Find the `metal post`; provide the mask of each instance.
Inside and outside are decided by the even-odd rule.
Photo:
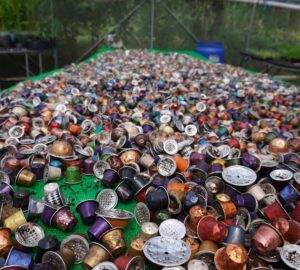
[[[112,32],[119,28],[122,24],[134,14],[146,1],[147,0],[143,0],[132,10],[125,16],[113,27],[107,32],[107,34],[105,35],[99,40],[94,44],[79,57],[76,61],[77,63],[81,61],[84,58],[92,51],[104,40],[106,35]]]
[[[258,1],[260,0],[257,0],[255,4],[253,5],[251,13],[250,20],[248,26],[247,34],[246,38],[246,42],[245,51],[248,52],[250,45],[250,38],[252,34],[252,29],[255,16],[256,8],[258,4]]]
[[[25,61],[26,75],[27,79],[30,75],[29,60],[28,56],[28,52],[26,49],[25,54]]]
[[[169,8],[163,1],[161,2],[164,7],[168,12],[180,25],[197,43],[199,41],[195,34],[192,33],[177,17]]]
[[[43,72],[43,68],[42,57],[42,53],[40,50],[38,54],[39,69],[39,73],[42,74]]]
[[[150,42],[150,46],[151,50],[153,48],[154,38],[154,27],[155,11],[155,3],[156,5],[155,1],[157,0],[152,0],[152,4],[151,19],[151,27]]]
[[[58,55],[57,50],[55,47],[53,50],[54,67],[56,70],[58,67]]]

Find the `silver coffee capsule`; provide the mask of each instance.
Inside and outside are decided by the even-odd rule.
[[[118,270],[117,266],[113,263],[112,262],[108,262],[104,261],[106,262],[101,262],[101,263],[96,265],[92,270]]]
[[[45,201],[37,199],[30,197],[29,201],[28,210],[28,214],[27,218],[28,220],[32,220],[34,218],[39,216],[43,213],[45,205]]]
[[[102,179],[104,174],[104,172],[106,169],[110,169],[110,165],[106,162],[101,160],[99,160],[94,164],[93,169],[93,171],[96,177],[100,179]]]
[[[203,261],[198,259],[193,259],[188,262],[188,264],[187,269],[190,270],[209,270],[209,268],[207,264]]]
[[[168,157],[163,157],[165,158],[160,159],[157,166],[158,166],[158,173],[163,176],[170,176],[175,173],[176,169],[176,163],[173,159]]]
[[[114,190],[110,189],[104,189],[98,193],[96,199],[99,203],[99,209],[102,211],[110,210],[114,208],[117,205],[118,201],[118,196],[116,192]]]
[[[170,155],[175,155],[178,151],[178,145],[176,141],[172,139],[169,139],[165,141],[163,147],[165,152]]]
[[[150,220],[150,212],[146,204],[142,202],[138,202],[134,211],[134,214],[136,222],[140,225],[141,225],[146,222],[149,222]]]
[[[191,249],[184,241],[171,238],[161,237],[163,236],[159,236],[150,239],[146,242],[143,249],[145,257],[150,261],[155,264],[161,266],[166,266],[168,267],[182,265],[188,261],[191,255]]]
[[[82,262],[84,258],[87,254],[89,250],[89,244],[88,242],[83,236],[79,235],[71,235],[64,239],[61,244],[61,248],[67,247],[68,248],[74,252],[75,258],[75,263],[77,264]]]
[[[280,181],[288,181],[292,179],[293,177],[293,173],[291,171],[283,169],[275,169],[277,170],[273,170],[270,174],[270,176],[273,180]]]
[[[196,135],[198,131],[196,126],[191,124],[189,126],[188,124],[185,128],[185,133],[189,136],[194,136]]]
[[[176,219],[167,219],[160,224],[159,228],[159,232],[161,236],[176,239],[181,239],[185,237],[186,231],[185,225],[180,221]]]
[[[22,137],[23,137],[24,133],[24,131],[23,127],[19,126],[13,126],[13,127],[9,129],[9,136],[14,138],[18,138],[18,139]]]
[[[25,247],[34,247],[38,246],[38,242],[45,237],[44,230],[38,225],[34,223],[28,222],[26,222],[17,228],[15,233],[15,237],[18,243]]]
[[[257,178],[257,176],[255,172],[251,169],[247,167],[239,165],[234,165],[224,169],[222,173],[222,178],[228,183],[235,186],[249,186],[255,182]]]
[[[286,265],[292,269],[300,269],[300,247],[299,245],[287,244],[280,248],[279,254],[280,252],[280,257],[285,264]]]

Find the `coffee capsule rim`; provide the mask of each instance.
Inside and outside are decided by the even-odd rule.
[[[32,139],[21,139],[23,140],[19,140],[19,143],[22,145],[32,145],[36,142]]]
[[[180,221],[176,219],[166,219],[168,220],[164,220],[159,226],[159,234],[164,237],[176,239],[183,239],[186,234],[186,228],[183,222]],[[174,231],[169,231],[170,229]]]
[[[133,218],[135,216],[130,211],[123,209],[111,209],[103,211],[100,210],[102,209],[97,209],[95,213],[98,216],[111,219],[124,220],[129,220]],[[123,213],[124,215],[122,216],[118,215],[118,213]]]
[[[3,270],[13,270],[11,269],[16,270],[14,269],[21,270],[28,270],[24,267],[19,265],[8,265],[4,266],[0,269]]]
[[[285,245],[281,248],[280,247],[279,253],[280,257],[282,260],[287,266],[292,268],[293,269],[298,269],[294,264],[290,263],[289,259],[288,261],[284,252],[288,251],[292,249],[296,250],[299,255],[300,253],[300,246],[296,244],[287,244]]]
[[[14,125],[14,126],[10,128],[8,132],[9,136],[15,138],[19,139],[19,138],[23,137],[25,132],[23,127],[19,125]],[[15,135],[13,132],[17,129],[19,129],[19,134]]]
[[[134,270],[130,268],[132,267],[131,266],[132,264],[137,262],[141,264],[140,267],[141,265],[141,269],[144,269],[145,267],[145,263],[142,257],[138,255],[133,257],[132,257],[130,261],[128,263],[125,269],[126,270]]]
[[[222,172],[222,177],[224,180],[226,182],[231,185],[239,187],[249,186],[253,184],[257,179],[257,175],[253,169],[240,165],[231,165],[233,166],[226,167]],[[249,182],[240,183],[236,184],[234,180],[233,182],[231,178],[233,174],[234,175],[236,176],[236,175],[232,173],[231,174],[229,170],[234,170],[239,172],[239,174],[244,171],[245,173],[247,170],[248,174],[249,178],[250,176]],[[238,174],[237,176],[239,179],[244,178],[244,176],[240,178]]]
[[[282,169],[277,169],[273,170],[270,174],[270,178],[275,181],[281,182],[285,182],[289,181],[293,178],[293,174],[290,170]],[[287,175],[286,176],[284,179],[280,177],[277,177],[276,172],[280,172],[285,171]]]
[[[87,253],[89,249],[89,244],[85,237],[84,237],[80,235],[76,234],[74,235],[70,235],[65,238],[61,243],[60,248],[64,248],[69,241],[76,240],[78,241],[78,238],[81,242],[82,246],[84,245],[87,251],[84,257],[81,260],[80,258],[78,259],[75,252],[74,251],[75,259],[75,264],[78,264],[82,262]],[[73,252],[72,248],[68,248],[71,249]]]
[[[43,143],[47,145],[52,143],[53,142],[57,139],[57,136],[51,134],[47,134],[49,135],[46,135],[40,138],[37,138],[35,141],[35,143]]]
[[[53,220],[57,213],[61,210],[65,208],[68,210],[70,210],[70,207],[67,205],[63,205],[65,206],[62,206],[58,208],[57,209],[52,216],[50,220],[50,225],[53,226]]]
[[[99,202],[96,200],[90,199],[86,199],[81,201],[75,206],[75,211],[78,212],[79,212],[78,207],[82,204],[88,202],[93,202],[97,203],[98,207],[99,206]]]
[[[118,202],[118,196],[115,190],[109,188],[105,188],[98,193],[96,197],[96,201],[98,202],[99,206],[98,208],[102,210],[109,210],[114,209]],[[103,197],[105,193],[107,193],[111,196],[109,197],[113,200],[110,200],[110,203],[108,207],[103,207]],[[102,197],[102,201],[101,199]]]
[[[172,239],[174,238],[168,238],[160,236],[156,236],[147,240],[143,248],[143,251],[146,258],[157,265],[162,266],[168,266],[166,267],[181,265],[187,262],[189,259],[191,255],[191,250],[189,246],[182,240]],[[182,256],[179,261],[173,262],[173,263],[169,261],[168,262],[164,261],[159,261],[151,255],[150,250],[149,252],[148,247],[152,245],[152,243],[157,243],[155,246],[159,246],[160,247],[165,248],[168,246],[170,248],[177,249],[181,252]],[[164,241],[165,246],[161,245]],[[164,252],[161,254],[164,255]],[[158,255],[161,253],[157,253]]]
[[[134,212],[134,217],[137,223],[141,226],[143,225],[143,223],[151,221],[150,220],[150,211],[146,204],[143,202],[138,202],[136,205]],[[142,209],[146,211],[146,213],[144,212],[145,216],[144,214],[145,219],[143,220],[143,219],[138,216],[138,211],[142,211],[140,210]],[[145,220],[146,218],[146,221],[143,221]]]
[[[107,261],[103,261],[105,262],[102,262],[98,264],[95,266],[94,267],[92,270],[118,270],[118,269],[114,263]],[[104,268],[101,267],[103,266]]]
[[[280,255],[278,251],[276,250],[273,251],[269,254],[265,256],[265,255],[256,254],[258,258],[259,258],[266,262],[271,263],[275,263],[280,261]]]
[[[25,247],[31,247],[29,248],[35,247],[39,246],[38,245],[39,240],[43,239],[45,236],[45,234],[43,228],[37,224],[32,222],[27,222],[17,227],[15,234],[16,241],[20,244]],[[27,244],[26,242],[21,239],[21,234],[20,229],[21,231],[22,227],[28,226],[30,223],[38,232],[40,239],[37,240],[36,243],[31,244]]]
[[[66,264],[65,263],[62,257],[61,256],[61,255],[54,251],[47,251],[44,255],[43,253],[42,259],[42,263],[44,263],[47,257],[46,255],[55,256],[56,258],[57,259],[62,263],[63,269],[60,270],[67,270]]]

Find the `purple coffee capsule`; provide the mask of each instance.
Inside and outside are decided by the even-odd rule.
[[[0,193],[7,193],[13,197],[14,193],[14,190],[12,186],[4,182],[1,182],[0,185]]]
[[[95,200],[83,200],[85,201],[81,201],[76,207],[76,211],[79,213],[84,224],[89,225],[95,222],[96,216],[95,212],[99,205],[99,202]]]
[[[238,208],[242,207],[247,209],[250,212],[256,212],[258,206],[257,201],[253,195],[249,193],[245,193],[243,194],[234,196],[233,199],[232,199],[237,208]]]
[[[109,188],[113,187],[113,185],[117,183],[119,180],[120,179],[119,176],[118,172],[112,169],[106,169],[104,172],[103,178],[102,181],[102,185]]]
[[[196,165],[200,163],[200,162],[204,160],[205,156],[204,155],[200,153],[192,152],[190,155],[190,164],[192,165]]]
[[[151,181],[150,177],[144,174],[136,174],[131,181],[127,181],[128,185],[129,184],[135,195],[141,191],[144,188],[151,183]]]
[[[36,179],[39,180],[43,180],[44,176],[44,171],[45,165],[43,164],[35,163],[31,165],[31,171],[36,175]]]
[[[41,216],[41,219],[43,223],[49,226],[50,226],[50,224],[51,220],[55,213],[57,209],[57,208],[48,204],[45,204],[43,212]]]
[[[112,229],[112,225],[103,217],[98,216],[96,220],[93,224],[88,231],[88,235],[91,241],[99,241],[100,237],[106,232],[111,229]]]
[[[90,158],[86,159],[83,162],[83,164],[82,173],[86,175],[92,175],[94,174],[93,169],[95,162],[96,164],[95,160],[94,160]]]

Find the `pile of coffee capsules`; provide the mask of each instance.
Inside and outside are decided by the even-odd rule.
[[[300,134],[300,89],[275,80],[264,74],[252,75],[245,71],[228,65],[207,63],[181,54],[156,54],[141,50],[104,52],[98,58],[79,65],[71,65],[43,79],[20,83],[12,90],[1,93],[0,98],[0,231],[0,266],[9,270],[34,269],[52,270],[79,269],[73,264],[80,264],[84,270],[134,270],[153,269],[176,270],[184,269],[193,270],[300,269]],[[61,185],[79,185],[87,179],[82,175],[89,175],[102,184],[93,197],[76,202],[76,208],[71,208]],[[130,221],[138,223],[140,230],[128,246],[124,239],[124,230]],[[30,192],[38,181],[44,181],[42,198],[33,198]],[[68,235],[61,242],[44,228],[51,227]],[[117,207],[118,202],[136,203],[131,212]],[[79,218],[86,228],[86,234],[75,233]]]

